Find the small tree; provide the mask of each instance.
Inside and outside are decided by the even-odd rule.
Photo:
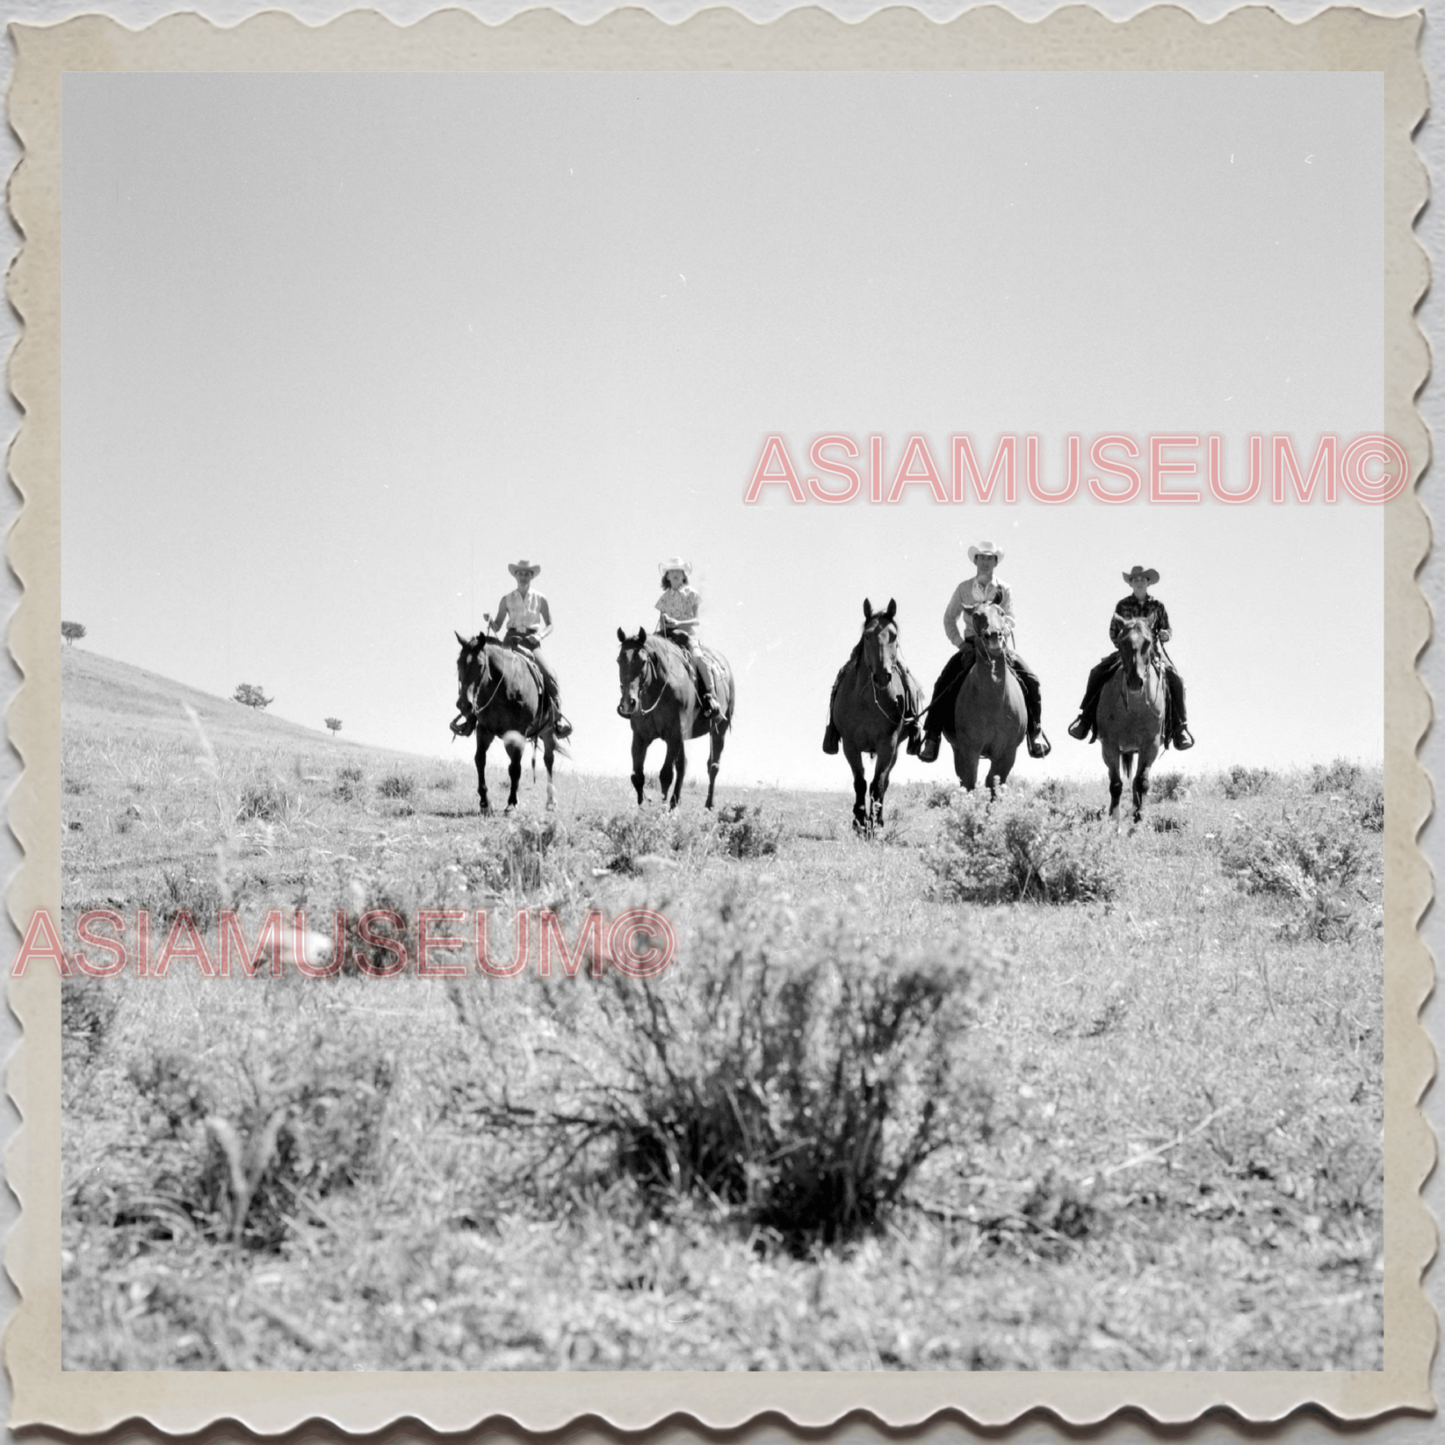
[[[62,621],[61,627],[62,635],[68,645],[73,645],[74,641],[83,638],[86,634],[86,627],[78,622]]]
[[[329,717],[324,720],[327,728],[334,734],[338,733],[342,726],[342,722],[339,718]]]
[[[248,683],[241,683],[233,695],[234,700],[246,706],[258,709],[265,709],[275,699],[265,696],[262,688]]]

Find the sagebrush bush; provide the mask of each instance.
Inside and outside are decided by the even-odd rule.
[[[782,821],[759,807],[733,803],[717,810],[716,828],[723,851],[733,858],[749,858],[776,854],[784,832]]]
[[[253,1248],[277,1248],[307,1198],[318,1199],[359,1179],[373,1160],[394,1071],[389,1058],[364,1044],[317,1030],[289,1030],[279,1037],[256,1036],[236,1044],[235,1052],[222,1059],[170,1052],[156,1054],[131,1069],[130,1081],[152,1114],[152,1134],[162,1171],[152,1187],[212,1237],[233,1239]]]
[[[1249,767],[1236,763],[1220,779],[1219,785],[1224,798],[1234,801],[1247,797],[1255,796],[1267,790],[1274,781],[1274,775],[1269,769]]]
[[[178,872],[167,869],[163,875],[163,884],[158,898],[154,901],[151,911],[162,923],[168,925],[182,913],[188,914],[196,927],[203,932],[212,927],[228,900],[223,894],[219,879],[215,873]]]
[[[1315,793],[1342,794],[1352,792],[1361,779],[1362,771],[1359,765],[1343,758],[1339,758],[1327,765],[1314,764],[1311,770],[1311,790]]]
[[[649,857],[694,853],[705,855],[711,851],[716,837],[695,814],[638,807],[611,815],[600,823],[599,829],[607,845],[607,866],[617,872],[634,873],[641,871],[638,861]]]
[[[288,789],[277,778],[258,782],[254,781],[244,784],[239,791],[236,816],[238,821],[258,820],[265,822],[283,821],[294,809],[297,802]]]
[[[1377,785],[1369,790],[1360,806],[1357,819],[1361,827],[1371,832],[1383,833],[1385,821],[1385,805],[1383,787]]]
[[[1252,827],[1242,825],[1226,836],[1221,849],[1221,865],[1246,891],[1308,901],[1323,893],[1333,893],[1355,881],[1365,861],[1362,841],[1332,816],[1293,814],[1286,810],[1277,818]]]
[[[337,777],[340,782],[360,782],[365,778],[364,770],[358,765],[347,765],[338,770]]]
[[[119,996],[114,987],[106,981],[80,974],[61,980],[61,1030],[64,1055],[69,1060],[73,1049],[81,1063],[94,1058],[105,1041],[118,1010]]]
[[[1084,810],[1057,805],[1040,795],[1011,796],[994,803],[975,793],[947,819],[942,839],[926,856],[936,876],[935,892],[941,898],[980,902],[1035,901],[1061,903],[1111,898],[1116,892],[1122,875],[1109,839],[1105,838]]]
[[[1188,795],[1187,779],[1179,770],[1150,775],[1150,797],[1157,802],[1182,802]]]
[[[643,982],[612,970],[602,980],[537,983],[556,998],[557,1057],[567,1065],[545,1102],[520,1104],[495,1085],[493,1120],[522,1128],[544,1146],[546,1159],[576,1161],[587,1148],[606,1150],[605,1168],[637,1182],[659,1203],[690,1195],[782,1234],[793,1244],[844,1237],[877,1222],[923,1161],[942,1147],[977,1142],[989,1129],[989,1100],[967,1049],[986,971],[958,940],[934,948],[881,945],[863,935],[851,917],[830,919],[799,932],[780,903],[728,894],[667,976]]]
[[[384,798],[404,800],[410,799],[416,790],[416,779],[396,771],[385,775],[378,780],[377,787],[378,794]]]

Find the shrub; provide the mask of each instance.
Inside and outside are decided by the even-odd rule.
[[[166,926],[182,913],[188,914],[196,928],[202,932],[208,930],[216,921],[226,902],[218,877],[211,875],[201,876],[165,870],[160,898],[153,911]]]
[[[1221,850],[1221,865],[1248,892],[1310,901],[1321,893],[1338,891],[1354,881],[1364,864],[1364,851],[1358,838],[1339,827],[1336,819],[1296,816],[1284,811],[1277,821],[1238,828],[1225,839]]]
[[[1352,792],[1361,779],[1361,769],[1359,765],[1339,757],[1327,766],[1317,764],[1312,767],[1311,789],[1314,793],[1341,794]]]
[[[643,871],[641,861],[653,856],[683,853],[709,853],[717,838],[705,825],[698,822],[695,814],[636,807],[610,816],[599,825],[607,847],[607,866],[615,871],[632,874]]]
[[[1262,793],[1273,783],[1274,775],[1267,769],[1252,769],[1236,763],[1220,778],[1220,785],[1224,798],[1233,801]]]
[[[1083,810],[1062,807],[1039,797],[1013,796],[992,804],[975,794],[947,820],[943,839],[927,856],[937,878],[935,893],[942,898],[981,902],[1036,901],[1058,903],[1110,898],[1117,890],[1120,873],[1112,850]]]
[[[846,917],[826,923],[789,944],[786,912],[776,904],[727,896],[719,904],[681,965],[659,980],[639,981],[612,972],[588,987],[564,980],[537,986],[571,1000],[553,1016],[561,1035],[551,1051],[567,1065],[541,1108],[512,1102],[503,1091],[506,1064],[492,1070],[494,1119],[528,1131],[553,1161],[574,1161],[587,1147],[605,1146],[609,1172],[637,1181],[658,1205],[689,1194],[781,1234],[795,1246],[847,1236],[879,1221],[924,1160],[945,1146],[971,1144],[988,1132],[989,1100],[969,1062],[967,1047],[984,975],[958,940],[936,948],[878,947]]]
[[[286,787],[276,779],[249,783],[242,788],[238,798],[237,821],[259,820],[266,822],[282,821],[295,808],[295,800]]]
[[[360,767],[353,764],[340,768],[337,774],[338,780],[344,782],[361,782],[364,778],[364,770]]]
[[[1370,790],[1361,805],[1358,815],[1358,822],[1368,832],[1383,833],[1385,818],[1385,807],[1383,787],[1377,786]]]
[[[318,1028],[304,1038],[252,1037],[232,1058],[203,1060],[189,1054],[159,1053],[131,1071],[131,1082],[152,1111],[163,1175],[153,1189],[178,1204],[209,1234],[260,1248],[279,1247],[304,1197],[319,1198],[360,1178],[373,1158],[381,1132],[383,1106],[394,1082],[389,1058]]]
[[[384,776],[378,781],[377,790],[381,797],[393,799],[410,799],[415,791],[416,783],[414,778],[400,773],[393,772]]]
[[[957,788],[940,784],[931,784],[925,795],[924,801],[927,808],[932,809],[952,807]]]
[[[1150,776],[1150,797],[1157,802],[1181,802],[1185,800],[1188,793],[1186,776],[1178,771],[1171,771]]]
[[[725,851],[734,858],[747,858],[771,855],[776,853],[784,831],[781,819],[764,813],[762,808],[733,803],[718,810],[716,824],[721,843]]]
[[[102,981],[81,974],[61,980],[61,1021],[63,1050],[67,1056],[75,1048],[81,1061],[89,1061],[95,1056],[107,1036],[119,1006],[119,998],[116,992]]]

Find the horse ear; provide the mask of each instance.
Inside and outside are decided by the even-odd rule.
[[[619,643],[625,643],[627,639],[624,631],[621,627],[617,627],[617,635]]]
[[[459,633],[454,630],[454,634],[456,637],[459,644],[464,648],[469,645],[468,640]]]
[[[896,614],[896,599],[891,598],[885,611],[885,615],[890,622],[893,620]]]
[[[871,600],[865,597],[863,601],[863,614],[866,620],[871,619],[872,611]]]
[[[646,632],[645,628],[640,626],[636,638],[636,642],[638,646],[644,645],[646,641]]]

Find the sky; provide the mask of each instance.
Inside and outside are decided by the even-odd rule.
[[[1382,512],[1354,501],[1220,506],[936,503],[915,486],[896,504],[792,505],[780,487],[742,501],[766,436],[783,435],[804,476],[815,436],[882,437],[890,480],[909,436],[925,435],[948,483],[951,436],[966,432],[986,459],[1000,434],[1038,435],[1044,483],[1059,484],[1068,434],[1220,433],[1228,485],[1242,483],[1250,434],[1288,433],[1307,462],[1319,436],[1379,432],[1383,413],[1381,87],[1374,74],[721,74],[213,75],[66,75],[64,98],[62,611],[89,629],[83,646],[226,696],[242,681],[262,685],[279,715],[376,745],[450,757],[457,632],[474,633],[511,584],[507,562],[535,558],[557,630],[546,646],[576,730],[564,770],[627,773],[631,730],[617,715],[616,631],[654,622],[661,559],[685,555],[704,601],[703,633],[733,664],[739,701],[719,784],[845,788],[846,762],[820,752],[829,687],[859,633],[862,600],[897,601],[903,654],[927,685],[948,656],[941,614],[976,542],[995,542],[1016,601],[1019,649],[1040,676],[1054,755],[1026,775],[1103,776],[1099,754],[1064,735],[1132,564],[1158,569],[1198,746],[1172,764],[1194,770],[1382,756]],[[900,761],[895,780],[950,777],[945,761]]]

